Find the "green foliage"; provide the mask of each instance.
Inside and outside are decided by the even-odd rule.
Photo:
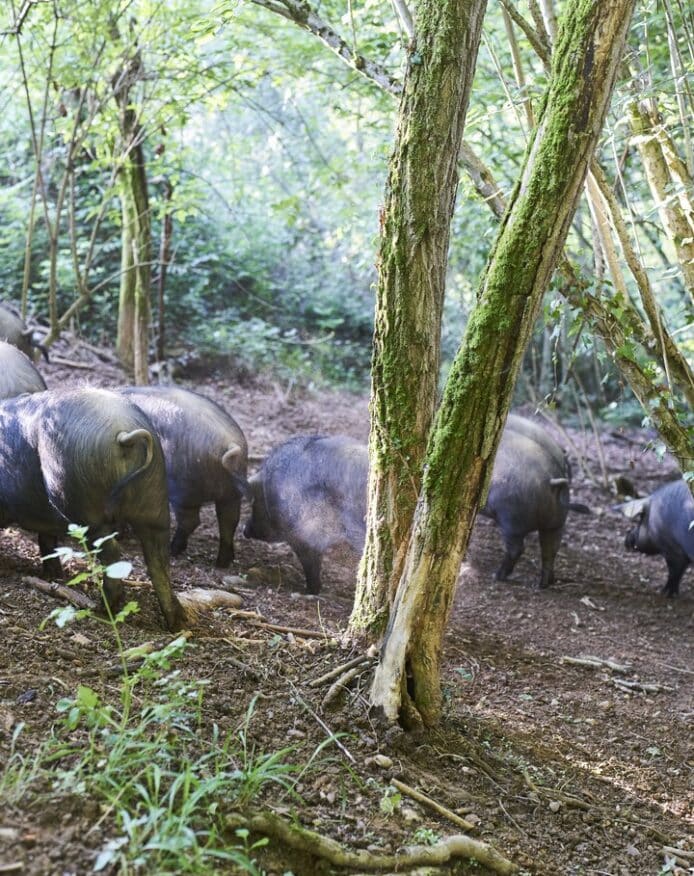
[[[133,83],[129,97],[141,123],[149,178],[155,254],[165,212],[173,216],[173,257],[166,284],[166,339],[172,355],[191,349],[212,363],[226,360],[243,371],[267,370],[285,380],[345,383],[354,388],[366,387],[370,357],[378,219],[398,102],[331,54],[318,39],[256,4],[239,0],[120,4],[61,0],[51,71],[47,52],[56,22],[51,4],[33,4],[20,36],[36,132],[46,100],[43,171],[51,216],[67,165],[75,169],[74,220],[64,206],[53,273],[42,203],[37,202],[30,259],[29,308],[45,320],[48,313],[48,287],[55,278],[59,313],[75,301],[74,255],[81,261],[91,252],[89,304],[75,315],[74,326],[92,340],[109,344],[115,339],[120,262],[120,212],[113,173],[123,159],[112,82],[125,63],[137,58],[144,74]],[[546,72],[521,31],[515,28],[526,80],[522,88],[514,80],[507,34],[498,8],[489,7],[465,134],[508,196],[530,138],[522,100],[529,98],[537,115],[547,84]],[[687,356],[694,348],[694,322],[679,273],[673,266],[625,116],[635,81],[627,73],[618,84],[599,156],[625,202],[662,314]],[[552,400],[566,409],[575,407],[574,374],[595,410],[632,398],[598,342],[584,338],[580,316],[554,303],[555,291],[532,338],[516,400]],[[0,48],[0,275],[3,297],[18,300],[22,289],[25,232],[29,223],[34,162],[28,110],[17,82],[18,40],[8,37]],[[464,174],[452,224],[442,349],[444,374],[461,338],[497,227]],[[352,5],[344,0],[326,0],[316,8],[355,51],[402,79],[407,40],[390,5],[374,0]],[[666,17],[657,0],[643,0],[633,22],[631,44],[648,63],[642,95],[657,99],[665,124],[681,149],[684,135],[672,81]],[[590,211],[580,203],[566,248],[589,284],[596,270]],[[684,65],[693,36],[680,4],[672,5]],[[599,279],[601,297],[619,309],[618,296]],[[76,131],[79,145],[70,159],[67,145]],[[76,228],[74,254],[67,230],[71,220]],[[164,197],[164,180],[173,187],[172,201]],[[627,275],[628,293],[636,298],[634,284]],[[517,9],[529,19],[527,4],[520,2]]]
[[[268,840],[251,842],[247,831],[227,829],[226,813],[256,803],[269,788],[278,788],[286,795],[295,796],[294,785],[317,760],[325,742],[302,768],[288,760],[294,751],[291,747],[268,753],[257,749],[250,735],[257,699],[253,697],[237,730],[223,734],[217,725],[206,727],[203,706],[205,680],[187,680],[180,665],[190,645],[182,635],[150,654],[143,649],[124,649],[118,629],[131,608],[105,618],[92,617],[110,626],[123,672],[117,702],[87,685],[80,685],[74,695],[57,701],[58,720],[51,734],[31,760],[19,754],[17,744],[24,725],[14,730],[9,757],[0,772],[0,803],[18,802],[39,793],[48,805],[58,808],[62,800],[78,796],[96,800],[102,813],[96,823],[107,836],[94,865],[95,873],[114,867],[120,872],[193,873],[240,872],[260,876],[255,854]],[[100,544],[90,550],[86,543],[86,527],[73,526],[70,530],[80,549],[64,548],[55,555],[81,560],[87,567],[69,583],[90,579],[103,590],[104,574],[125,574],[129,569],[101,566],[98,557]],[[89,612],[59,609],[49,617],[59,625],[91,616]],[[133,657],[139,658],[137,668],[130,668]]]

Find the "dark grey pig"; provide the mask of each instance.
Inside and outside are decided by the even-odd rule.
[[[161,447],[149,421],[135,405],[116,393],[97,389],[79,389],[61,392],[49,391],[7,400],[0,405],[0,527],[16,524],[38,534],[42,556],[51,553],[70,522],[89,526],[90,541],[112,532],[115,520],[129,523],[142,545],[145,561],[168,626],[172,631],[182,628],[184,612],[173,592],[169,576],[169,514],[165,468]],[[122,598],[122,581],[106,577],[105,592],[109,604],[116,608]],[[121,553],[116,543],[110,539],[102,545],[101,559],[107,565],[117,561]],[[48,578],[61,575],[60,562],[54,558],[44,561],[44,573]]]
[[[625,540],[625,547],[650,555],[661,554],[666,560],[668,571],[667,581],[662,590],[669,598],[679,594],[679,584],[685,571],[694,558],[694,499],[685,480],[679,480],[660,487],[649,497],[633,500],[620,507],[625,515],[636,520],[636,524],[628,533]]]
[[[176,522],[176,529],[171,545],[171,552],[175,557],[184,551],[190,535],[200,523],[199,511],[202,505],[214,502],[219,526],[219,548],[216,563],[217,567],[227,567],[234,558],[234,536],[239,521],[242,496],[247,492],[247,444],[243,432],[234,419],[213,401],[194,392],[176,387],[129,387],[121,390],[122,394],[139,407],[149,418],[161,441],[166,464],[169,498]]]
[[[252,514],[244,529],[244,536],[271,542],[285,541],[294,549],[305,572],[308,593],[317,594],[321,588],[321,565],[323,554],[333,545],[347,543],[359,552],[363,548],[365,533],[366,488],[368,467],[367,450],[365,446],[345,436],[298,436],[275,448],[267,457],[258,473],[249,480],[252,500]]]
[[[14,346],[4,341],[0,341],[0,400],[15,397],[24,393],[31,393],[40,392],[46,389],[46,385],[41,375],[27,355]]]
[[[542,589],[554,583],[554,562],[560,543],[568,510],[590,513],[586,506],[570,502],[570,466],[562,449],[540,425],[513,414],[508,419],[496,456],[486,503],[480,513],[495,520],[500,527],[506,552],[496,574],[497,579],[504,580],[510,575],[523,550],[525,535],[538,530],[541,552],[541,573],[538,585]]]
[[[33,340],[33,329],[27,327],[22,318],[10,307],[4,303],[0,303],[0,339],[18,348],[33,361],[35,348],[39,348],[47,362],[48,356],[45,348]]]

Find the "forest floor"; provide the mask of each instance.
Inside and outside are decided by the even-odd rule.
[[[306,631],[287,633],[221,608],[202,616],[178,665],[182,678],[206,680],[198,734],[237,734],[243,727],[255,752],[269,753],[291,747],[285,758],[306,768],[292,794],[277,786],[255,801],[353,849],[387,852],[461,832],[461,827],[392,787],[395,778],[470,821],[473,837],[490,844],[527,874],[613,876],[694,872],[694,755],[691,748],[694,713],[694,575],[688,570],[678,599],[668,600],[660,592],[666,576],[664,559],[627,553],[622,545],[629,523],[610,507],[615,498],[585,477],[577,454],[598,477],[600,452],[610,477],[626,474],[644,494],[674,475],[674,466],[644,451],[648,436],[637,431],[615,435],[606,428],[598,446],[592,435],[571,428],[557,440],[573,442],[574,500],[590,505],[592,515],[570,515],[556,567],[557,585],[543,592],[534,588],[539,561],[537,539],[532,535],[510,581],[493,580],[501,555],[500,537],[492,521],[479,519],[461,575],[443,651],[444,718],[437,729],[414,734],[378,726],[368,712],[369,670],[365,670],[330,706],[321,706],[329,685],[310,686],[312,681],[361,653],[344,636],[352,604],[357,557],[337,551],[326,559],[321,597],[307,597],[299,564],[289,548],[237,538],[237,561],[227,573],[213,568],[217,534],[213,510],[204,508],[202,525],[191,538],[187,556],[172,562],[174,587],[219,587],[226,575],[238,576],[244,611],[260,613],[267,623]],[[35,539],[16,529],[0,532],[0,795],[4,763],[27,763],[59,721],[56,703],[86,685],[117,701],[120,689],[111,630],[89,618],[64,627],[38,625],[58,603],[23,584],[23,576],[40,574]],[[0,808],[0,873],[77,874],[92,872],[98,853],[123,830],[113,823],[112,808],[79,789],[56,803],[55,788],[27,780],[25,792]],[[181,382],[219,401],[245,430],[254,467],[272,446],[297,433],[345,433],[365,440],[368,427],[367,400],[347,394],[287,391],[271,384],[237,383],[217,372]],[[124,645],[169,642],[135,542],[125,540],[124,551],[136,564],[131,588],[142,608],[121,627]],[[86,383],[112,387],[125,382],[118,368],[81,349],[60,351],[90,367],[80,370],[57,364],[41,366],[49,387]],[[301,875],[359,872],[357,867],[338,869],[274,840],[254,853],[265,873]],[[465,860],[436,872],[487,873],[477,861]],[[588,655],[601,661],[592,665],[570,662]],[[161,872],[133,865],[129,872]],[[238,872],[230,865],[220,865],[220,872]]]

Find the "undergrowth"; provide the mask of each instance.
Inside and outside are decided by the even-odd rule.
[[[300,778],[315,765],[327,739],[302,766],[291,762],[292,747],[268,753],[255,749],[249,733],[257,698],[252,698],[237,729],[224,734],[216,724],[207,727],[203,713],[205,680],[186,680],[178,663],[191,646],[184,635],[147,654],[144,648],[125,650],[118,627],[138,606],[131,602],[115,615],[107,607],[106,618],[70,607],[57,609],[48,617],[60,626],[88,615],[112,628],[122,672],[116,701],[109,701],[92,687],[80,685],[74,695],[57,702],[58,716],[51,735],[30,759],[20,753],[17,744],[24,725],[15,728],[9,757],[0,771],[0,806],[8,806],[32,799],[56,807],[81,800],[94,800],[98,807],[98,816],[85,835],[86,844],[92,837],[96,849],[93,871],[159,874],[236,872],[261,875],[255,854],[268,840],[252,841],[245,829],[230,830],[226,823],[230,810],[243,810],[273,786],[281,796],[300,800],[294,789]],[[103,589],[103,578],[108,572],[124,577],[126,564],[105,568],[98,561],[98,549],[87,548],[85,528],[74,527],[72,533],[78,539],[81,549],[60,548],[60,557],[70,553],[86,562],[87,569],[73,580],[93,579]]]

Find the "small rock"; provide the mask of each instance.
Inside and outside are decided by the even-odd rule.
[[[27,704],[32,702],[36,699],[38,695],[38,691],[35,689],[28,689],[16,697],[16,702],[21,705]]]
[[[79,645],[84,646],[92,645],[92,641],[86,636],[79,632],[73,634],[70,638],[71,641]]]
[[[400,813],[405,822],[410,823],[422,820],[418,812],[412,808],[408,807],[403,807],[400,809]]]
[[[633,857],[637,857],[641,854],[639,850],[633,845],[629,845],[626,849],[626,854]]]
[[[18,829],[7,827],[0,827],[0,840],[11,842],[15,840],[19,837],[20,833]]]
[[[472,812],[468,812],[463,816],[465,820],[474,825],[479,825],[481,822],[481,818],[476,813]]]
[[[287,732],[287,736],[293,738],[299,738],[303,739],[306,735],[305,732],[297,728],[290,728]]]
[[[549,802],[549,809],[554,813],[558,812],[561,808],[561,802],[553,800]]]
[[[237,575],[226,575],[222,577],[221,582],[224,588],[228,588],[232,589],[235,587],[242,587],[246,586],[247,582],[245,578]]]
[[[392,768],[393,764],[392,759],[385,755],[381,754],[376,754],[373,758],[374,762],[380,767],[384,769],[388,769]]]

